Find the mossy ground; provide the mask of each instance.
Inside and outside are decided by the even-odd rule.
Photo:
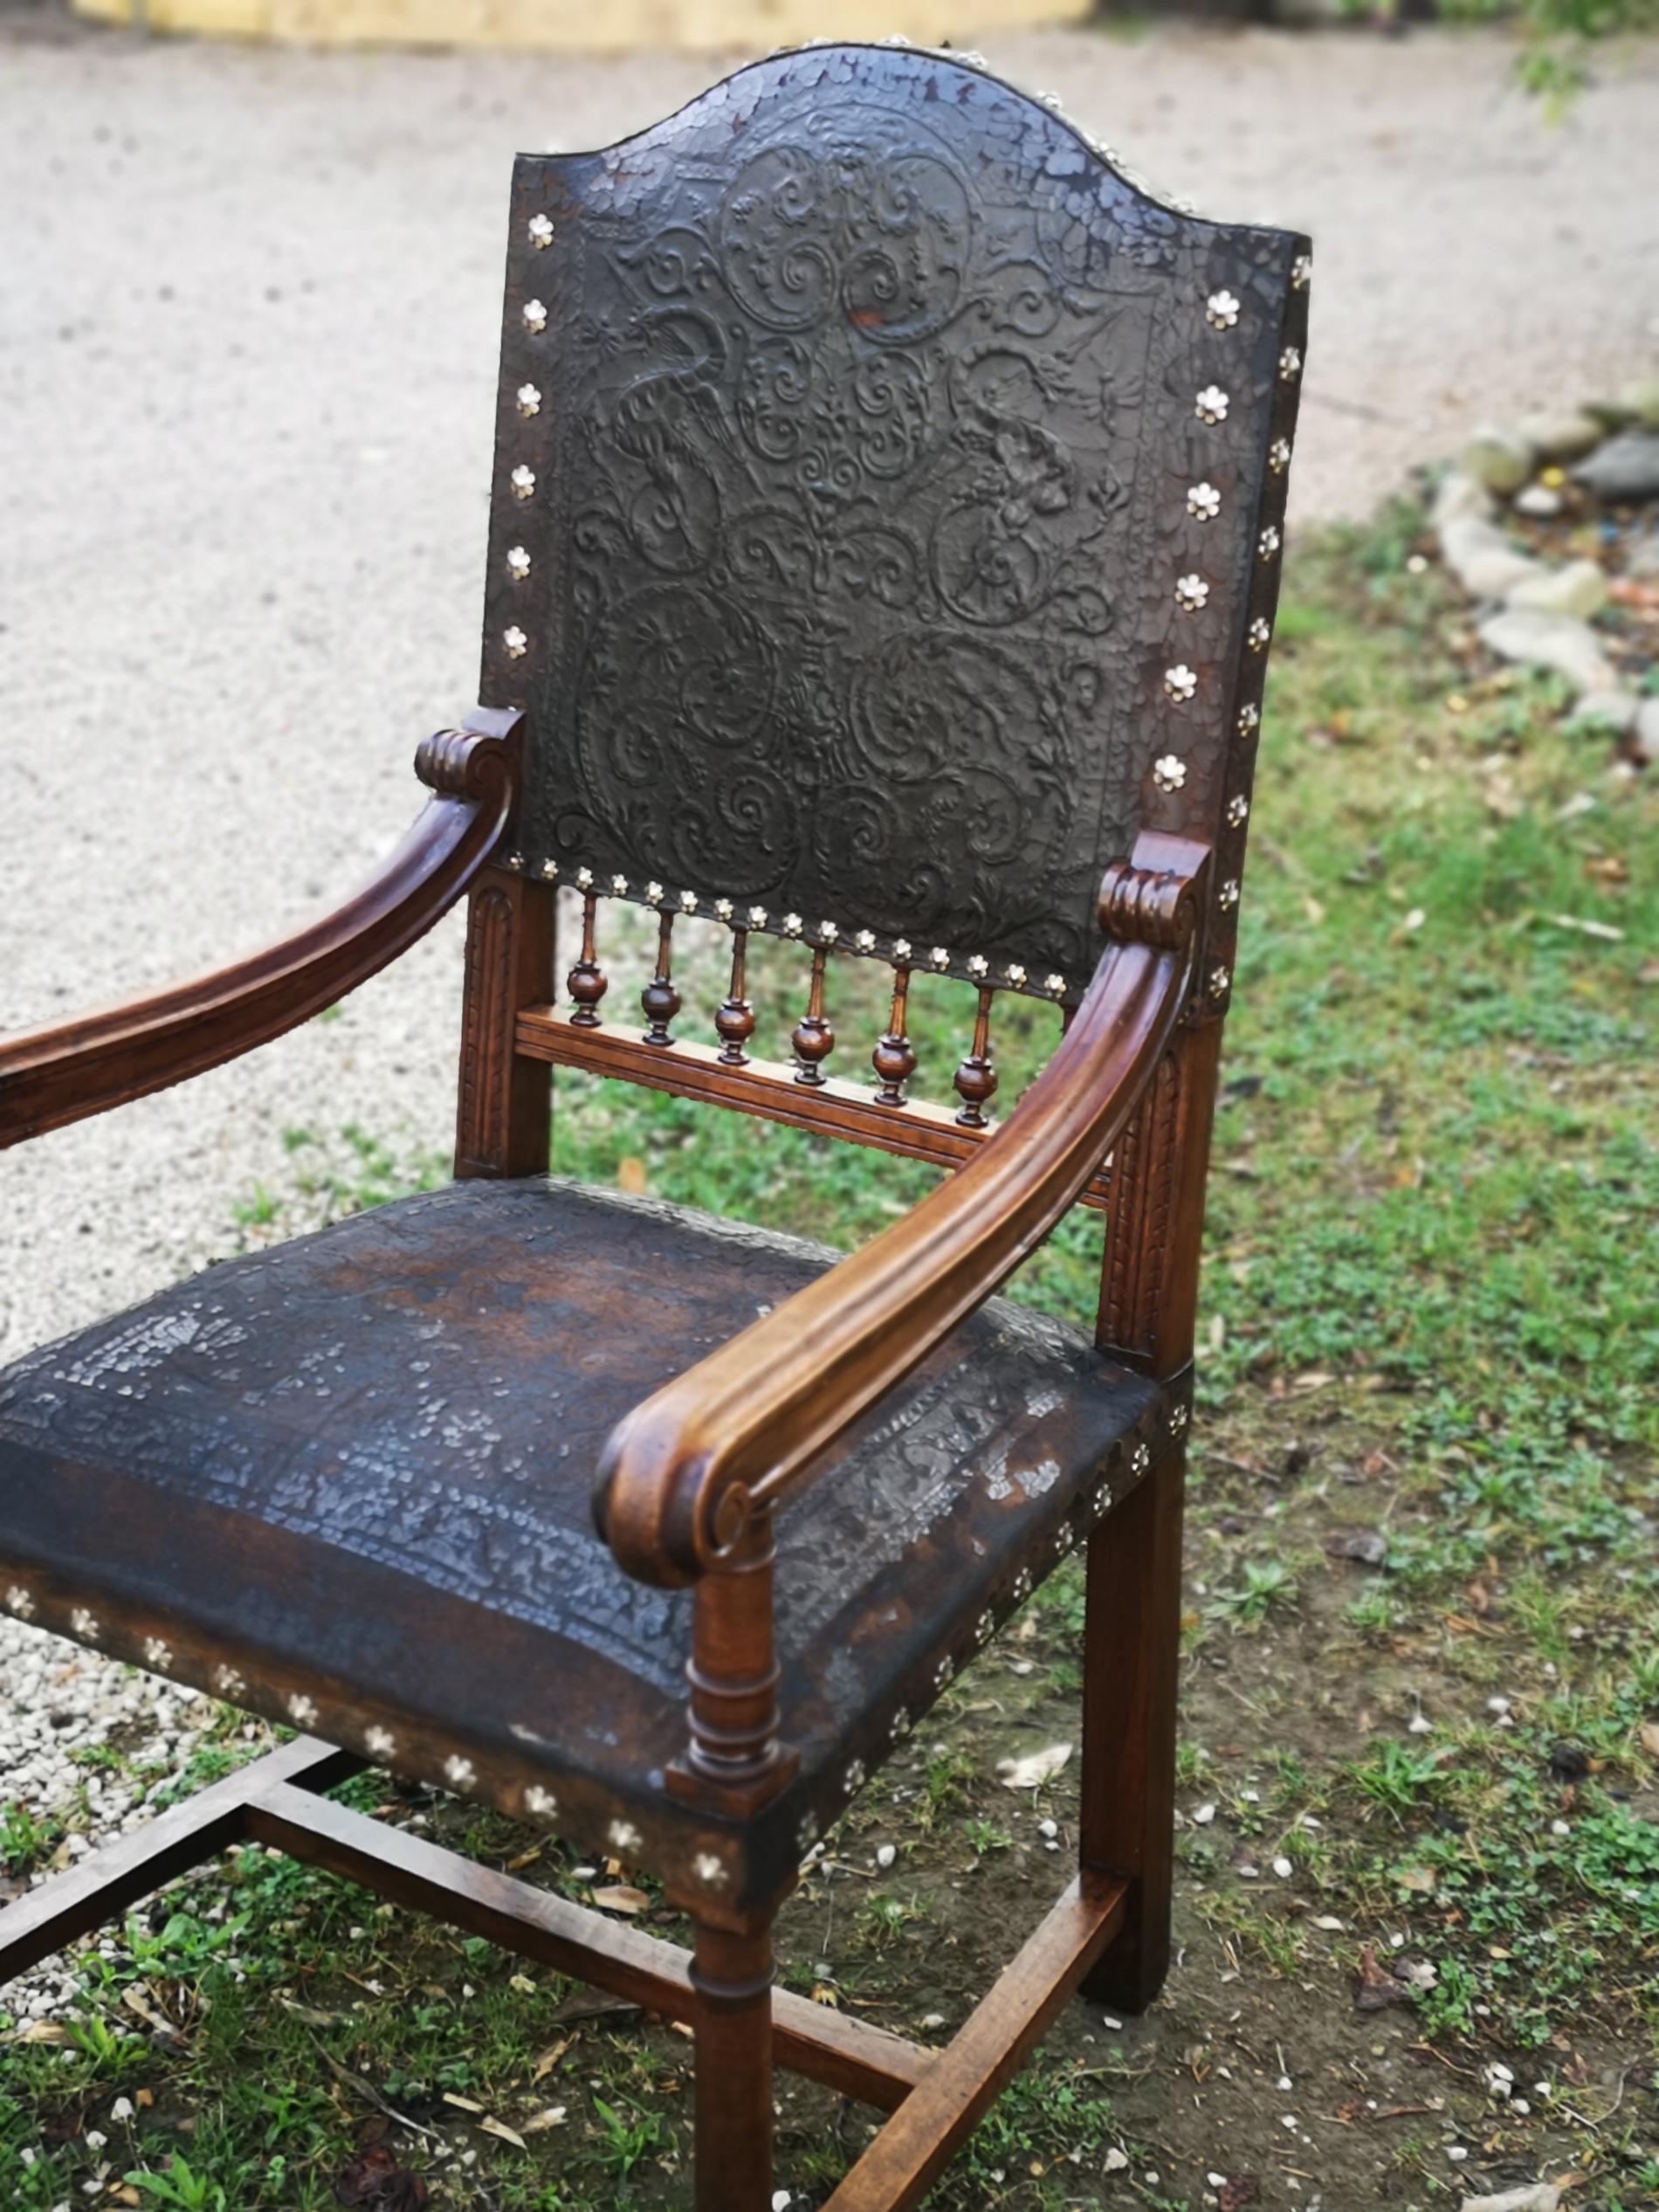
[[[1200,2206],[1217,2200],[1360,2212],[1565,2176],[1585,2212],[1659,2204],[1659,778],[1619,768],[1600,736],[1568,734],[1547,684],[1481,672],[1436,574],[1412,559],[1420,519],[1408,506],[1296,550],[1276,645],[1212,1185],[1188,1538],[1177,1967],[1158,2007],[1121,2026],[1075,2006],[932,2200],[939,2207]],[[381,2133],[454,2212],[582,2212],[685,2203],[690,2050],[685,2039],[313,1872],[250,1850],[142,1908],[107,1957],[91,1951],[63,2037],[0,2044],[0,2201],[27,2212],[92,2202],[316,2212],[359,2143]],[[1081,1582],[1068,1565],[863,1797],[784,1916],[788,1979],[890,2026],[933,2037],[953,2029],[1064,1877],[1076,1763],[1033,1801],[996,1782],[1000,1755],[1076,1733]],[[555,1165],[850,1244],[885,1225],[930,1180],[907,1164],[581,1078],[560,1084]],[[297,1131],[244,1212],[251,1240],[443,1172],[370,1135]],[[567,1852],[480,1813],[361,1777],[350,1794],[481,1857],[583,1896],[593,1885]],[[781,2091],[780,2183],[821,2202],[870,2119],[788,2081]],[[1080,1216],[1025,1270],[1018,1292],[1082,1316],[1094,1297],[1098,1222]],[[962,1050],[960,992],[921,982],[912,1021],[936,1094]],[[885,1014],[871,970],[836,964],[841,1064],[863,1056]],[[1026,1004],[1002,1019],[1005,1102],[1052,1043],[1053,1013]],[[754,964],[777,1045],[798,1010],[798,958],[768,945]],[[62,1852],[65,1826],[10,1809],[0,1843],[13,1872]],[[195,1780],[248,1753],[237,1716],[203,1733]],[[712,949],[692,965],[686,1024],[721,995]],[[1332,1552],[1357,1533],[1380,1567]],[[1356,2006],[1367,1961],[1380,2007]]]

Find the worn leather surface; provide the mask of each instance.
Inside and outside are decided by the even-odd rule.
[[[603,1439],[630,1406],[832,1263],[822,1248],[646,1200],[542,1180],[467,1182],[376,1209],[306,1239],[226,1264],[0,1374],[0,1578],[51,1626],[211,1689],[229,1664],[237,1699],[361,1748],[377,1726],[396,1739],[394,1762],[520,1809],[537,1781],[562,1795],[560,1825],[602,1831],[605,1809],[624,1802],[671,1822],[661,1771],[681,1747],[690,1597],[630,1581],[594,1530],[589,1498]],[[831,1816],[847,1760],[872,1764],[1021,1595],[1137,1477],[1132,1447],[1166,1430],[1164,1395],[1045,1316],[993,1299],[815,1468],[780,1513],[778,1613],[786,1736],[803,1754],[795,1823]]]
[[[1282,516],[1284,474],[1270,451],[1296,411],[1280,356],[1304,323],[1294,236],[1181,213],[1127,180],[1052,109],[947,54],[840,44],[771,57],[718,84],[670,119],[601,154],[520,156],[513,193],[482,697],[532,710],[532,792],[520,830],[527,865],[589,872],[599,889],[764,909],[766,929],[912,941],[961,974],[973,955],[1077,985],[1093,968],[1099,876],[1146,826],[1222,842],[1218,881],[1238,875],[1243,831],[1224,808],[1248,783],[1263,654],[1248,644],[1248,624],[1272,617],[1279,561],[1257,550],[1263,524]],[[1191,694],[1165,685],[1174,667],[1192,670]]]

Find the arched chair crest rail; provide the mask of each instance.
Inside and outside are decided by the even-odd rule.
[[[312,929],[194,984],[0,1044],[0,1140],[14,1142],[197,1072],[308,1016],[397,954],[465,892],[470,898],[455,1182],[217,1268],[0,1374],[0,1596],[15,1614],[302,1729],[301,1739],[0,1912],[2,1978],[239,1836],[279,1844],[688,2022],[695,2034],[697,2205],[746,2212],[770,2205],[773,2064],[796,2067],[893,2114],[832,2196],[836,2212],[912,2206],[1073,1990],[1139,2009],[1158,1991],[1168,1954],[1181,1487],[1204,1179],[1304,340],[1308,245],[1277,230],[1213,223],[1156,199],[1057,114],[953,54],[846,44],[780,54],[733,74],[663,123],[600,154],[523,156],[513,172],[479,708],[420,748],[426,812],[368,888]],[[773,1989],[771,1925],[804,1854],[1032,1588],[1074,1548],[1088,1556],[1079,1865],[1064,1897],[951,2045],[932,2051]],[[616,1076],[953,1169],[910,1214],[853,1256],[546,1175],[554,1065]],[[655,1872],[696,1926],[686,1954],[338,1807],[321,1789],[361,1761],[437,1782]],[[1075,1203],[1105,1209],[1095,1340],[993,1294]],[[943,1102],[919,1096],[908,1009],[918,973],[960,981],[966,1048]],[[1011,993],[1052,1003],[1054,1054],[1006,1119],[995,1120],[998,1008]],[[748,965],[758,936],[797,947],[802,997],[787,1061],[759,1057]],[[657,959],[637,1011],[609,987],[606,922],[626,902],[653,913]],[[730,982],[712,1016],[685,1019],[675,964],[688,930],[718,929]],[[885,1030],[851,1053],[834,1019],[849,961],[885,970]],[[554,962],[560,887],[580,936]]]

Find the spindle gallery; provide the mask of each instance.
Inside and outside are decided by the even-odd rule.
[[[512,183],[480,705],[419,748],[424,811],[372,882],[320,922],[200,981],[0,1044],[0,1141],[16,1143],[189,1078],[324,1010],[468,899],[454,1181],[224,1264],[0,1374],[0,1590],[13,1613],[303,1733],[0,1911],[3,1979],[241,1837],[293,1853],[686,2025],[695,2041],[695,2202],[700,2212],[765,2212],[773,2204],[773,2067],[794,2068],[890,2116],[834,2188],[832,2212],[913,2207],[1071,1995],[1145,2008],[1168,1966],[1181,1504],[1205,1173],[1306,325],[1308,242],[1164,203],[1057,113],[951,53],[824,43],[743,68],[622,148],[520,157]],[[1072,1876],[1000,1981],[939,2050],[774,1987],[773,1923],[804,1857],[1037,1585],[1073,1550],[1086,1558],[1080,1812]],[[574,1066],[948,1170],[912,1210],[850,1258],[706,1214],[547,1175],[553,1069]],[[684,1950],[321,1794],[363,1763],[466,1797],[655,1876],[692,1932]],[[1077,1203],[1094,1209],[1102,1273],[1093,1336],[999,1299],[1002,1282]],[[1000,1088],[995,1039],[1011,997],[1044,1004],[1054,1050],[1022,1097]],[[607,933],[623,904],[651,913],[655,952],[638,1001],[607,977]],[[959,1061],[923,1065],[911,1035],[919,978],[960,1003]],[[758,939],[794,966],[787,1010],[763,1010],[787,1058],[756,1053]],[[717,931],[725,998],[689,1007],[688,935]]]

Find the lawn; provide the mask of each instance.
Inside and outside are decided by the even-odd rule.
[[[1164,1999],[1139,2022],[1075,2006],[931,2201],[942,2209],[1432,2206],[1551,2177],[1579,2212],[1659,2204],[1659,776],[1620,767],[1602,735],[1570,733],[1548,683],[1486,670],[1403,502],[1373,524],[1295,548],[1274,657],[1211,1191],[1187,1552],[1176,1967]],[[314,2212],[360,2151],[378,2147],[458,2212],[582,2212],[684,2204],[691,2049],[680,2034],[252,1849],[169,1892],[85,1957],[73,2016],[0,2045],[0,2201],[21,2212],[90,2203]],[[1051,1580],[871,1786],[809,1870],[780,1931],[790,1986],[926,2039],[951,2030],[1063,1880],[1073,1833],[1075,1761],[1043,1790],[1013,1795],[995,1774],[1006,1753],[1075,1738],[1082,1584],[1074,1563]],[[928,1170],[636,1091],[560,1078],[555,1166],[854,1245],[927,1188]],[[251,1244],[442,1175],[389,1132],[295,1131],[241,1214]],[[490,1815],[366,1774],[349,1798],[584,1899],[615,1876]],[[787,2078],[781,2091],[779,2184],[819,2203],[871,2119]],[[1098,1219],[1079,1216],[1022,1271],[1015,1293],[1086,1318],[1098,1273]],[[961,990],[921,978],[912,1022],[934,1095],[966,1047]],[[836,962],[831,1005],[843,1072],[869,1050],[886,1012],[871,968]],[[1000,1017],[1004,1104],[1052,1044],[1053,1011],[1024,1001]],[[776,1048],[801,1007],[799,955],[768,943],[754,963]],[[63,1855],[67,1823],[9,1808],[0,1846],[13,1875]],[[249,1754],[241,1718],[205,1706],[192,1783]],[[723,986],[712,943],[692,965],[683,1027],[706,1018]],[[645,1922],[678,1932],[646,1885]]]

